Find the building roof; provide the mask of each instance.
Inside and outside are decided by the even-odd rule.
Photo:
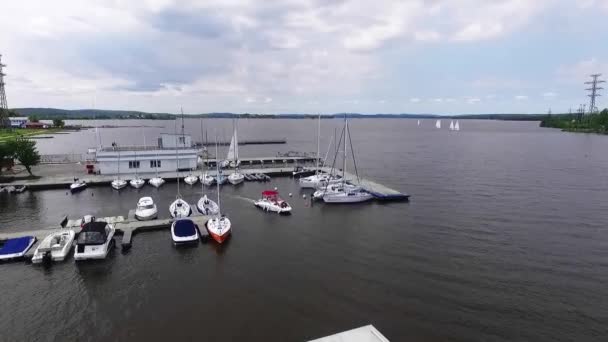
[[[10,117],[7,119],[17,121],[17,120],[21,121],[25,120],[26,122],[28,119],[28,117]]]

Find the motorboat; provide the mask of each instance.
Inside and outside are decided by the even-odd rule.
[[[75,233],[72,229],[66,229],[52,233],[43,239],[34,252],[32,263],[36,264],[41,263],[44,261],[63,261],[68,254],[73,244]]]
[[[157,176],[158,177],[156,177],[149,179],[148,183],[153,186],[157,188],[158,188],[164,184],[165,182],[166,181],[162,178]]]
[[[151,197],[143,197],[139,199],[135,213],[135,218],[141,221],[147,220],[151,220],[157,218],[158,214],[157,206],[156,205]]]
[[[258,173],[254,175],[256,176],[258,180],[263,181],[270,181],[271,178],[267,175],[262,173]]]
[[[214,184],[216,180],[215,179],[214,177],[207,173],[203,173],[200,177],[200,179],[201,183],[207,186],[212,185]]]
[[[277,191],[271,190],[267,190],[262,192],[262,198],[254,202],[254,205],[266,211],[270,211],[280,213],[290,213],[292,209],[290,205],[280,197]]]
[[[206,227],[209,234],[216,242],[220,244],[227,240],[231,233],[231,222],[229,218],[225,216],[218,216],[210,219],[206,222]]]
[[[114,243],[115,228],[112,225],[105,222],[101,222],[93,221],[85,224],[83,227],[76,240],[76,245],[74,255],[74,260],[105,259]]]
[[[79,192],[83,190],[87,187],[87,185],[86,181],[82,180],[77,179],[79,178],[74,178],[74,182],[70,185],[70,191],[71,193],[75,193]]]
[[[236,185],[242,183],[244,180],[245,179],[243,174],[238,171],[238,169],[233,173],[232,173],[227,177],[229,182],[234,185]]]
[[[203,195],[199,200],[197,203],[197,209],[201,214],[206,215],[217,215],[219,212],[219,207],[217,203],[211,200],[206,196],[208,195]]]
[[[119,179],[114,179],[111,183],[112,188],[116,190],[120,190],[126,187],[127,186],[127,182],[125,180]]]
[[[145,180],[137,176],[134,179],[130,180],[129,184],[134,188],[138,189],[144,186],[145,184]]]
[[[192,211],[190,205],[180,197],[178,197],[170,206],[169,211],[170,209],[170,213],[173,218],[182,218],[189,217],[192,213]]]
[[[171,231],[172,239],[175,244],[180,244],[197,242],[199,238],[198,228],[191,219],[178,219],[173,222],[171,226]]]
[[[198,177],[194,175],[190,174],[184,178],[184,182],[190,185],[194,185],[198,180]]]
[[[350,183],[340,183],[338,184],[331,184],[321,188],[315,191],[312,196],[314,200],[315,199],[319,200],[323,198],[323,196],[329,193],[336,193],[340,192],[349,191],[360,189],[358,186],[349,184]]]
[[[294,169],[293,173],[292,171],[292,176],[295,178],[299,178],[311,176],[317,172],[317,171],[318,170],[305,168],[301,166],[296,166]]]
[[[253,181],[258,179],[255,178],[251,176],[253,175],[247,174],[243,174],[246,181]]]
[[[6,260],[23,257],[26,253],[32,246],[35,243],[36,239],[34,236],[24,236],[6,240],[2,246],[0,246],[0,260]]]
[[[362,189],[351,189],[345,188],[344,191],[329,192],[322,196],[325,203],[358,203],[368,201],[374,198],[372,194]]]

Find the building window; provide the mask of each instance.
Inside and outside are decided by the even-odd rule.
[[[184,144],[185,146],[185,137],[179,137],[179,144]]]
[[[150,168],[160,168],[161,166],[161,161],[159,160],[151,160],[150,163]]]
[[[140,168],[140,161],[129,161],[129,169],[138,168]]]

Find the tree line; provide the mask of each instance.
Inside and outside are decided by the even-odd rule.
[[[582,116],[577,114],[553,115],[548,114],[540,123],[540,127],[545,127],[558,128],[567,131],[575,131],[597,133],[608,134],[608,108],[596,114],[586,115]]]

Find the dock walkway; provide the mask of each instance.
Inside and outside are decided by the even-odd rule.
[[[396,201],[401,200],[409,200],[409,194],[399,192],[399,191],[388,187],[373,181],[359,177],[359,185],[365,190],[373,195],[376,199],[383,200],[392,200]],[[353,184],[357,184],[357,176],[348,172],[345,172],[345,176],[346,180]],[[331,167],[325,167],[321,169],[327,173],[331,172]]]

